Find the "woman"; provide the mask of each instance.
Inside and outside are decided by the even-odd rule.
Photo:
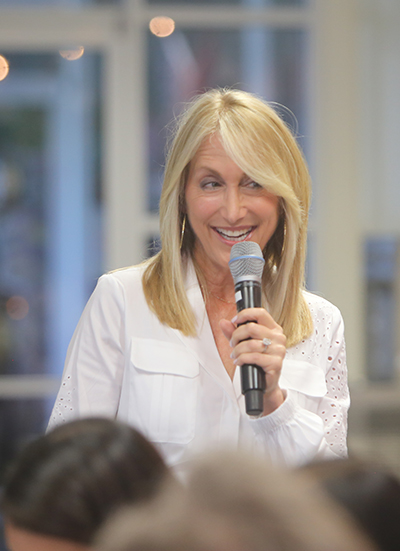
[[[309,175],[303,158],[288,128],[270,106],[248,93],[232,90],[212,90],[195,99],[181,118],[167,161],[160,205],[161,252],[141,265],[103,276],[89,301],[70,344],[62,384],[50,421],[51,426],[73,417],[97,414],[118,417],[139,428],[162,452],[168,463],[180,469],[195,450],[224,445],[255,447],[276,462],[296,466],[317,457],[345,456],[348,394],[342,317],[336,308],[323,299],[303,291],[307,220],[310,197]],[[232,244],[246,240],[257,242],[266,260],[263,275],[264,308],[246,309],[236,315],[234,287],[228,264]],[[248,362],[264,368],[267,386],[262,417],[254,420],[245,415],[238,366]]]
[[[4,517],[7,543],[10,551],[83,551],[88,550],[96,532],[106,519],[122,505],[141,502],[155,495],[162,482],[167,479],[168,471],[159,453],[143,436],[130,426],[107,419],[92,418],[77,420],[57,428],[29,444],[16,459],[6,478],[1,503],[1,512]]]

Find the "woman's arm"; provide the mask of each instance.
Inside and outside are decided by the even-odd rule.
[[[258,444],[278,461],[290,465],[297,465],[318,458],[330,459],[347,456],[347,414],[350,402],[348,389],[343,318],[338,309],[323,299],[313,296],[310,305],[314,320],[314,333],[297,346],[287,351],[287,359],[293,362],[292,370],[301,368],[302,374],[294,384],[290,384],[291,376],[285,377],[288,388],[288,400],[293,402],[292,414],[288,412],[282,425],[271,422],[269,427],[259,422],[252,423]]]
[[[84,310],[69,346],[60,388],[50,419],[49,428],[72,419],[84,416],[102,415],[111,417],[115,417],[118,407],[124,367],[125,330],[124,317],[124,291],[119,281],[112,274],[101,277]]]
[[[322,456],[347,457],[347,417],[350,404],[350,399],[348,385],[348,378],[344,332],[344,325],[343,320],[338,310],[336,310],[336,319],[333,320],[331,341],[327,354],[327,361],[328,367],[325,378],[327,389],[327,393],[320,399],[318,410],[318,414],[322,419],[324,426],[324,439],[318,455]]]
[[[283,392],[284,401],[269,410],[265,408],[263,416],[258,419],[249,419],[259,447],[276,463],[292,466],[305,463],[317,457],[333,458],[346,456],[347,412],[349,404],[343,321],[338,309],[324,301],[315,318],[315,333],[297,346],[295,350],[289,350],[287,356],[302,369],[291,374],[298,383],[285,379],[287,388]],[[250,361],[265,368],[268,377],[269,365],[274,365],[272,383],[275,394],[281,389],[280,378],[282,365],[279,366],[279,348],[273,346],[278,333],[271,333],[272,326],[264,330],[272,342],[267,353],[262,353],[260,342],[264,335],[262,327],[246,329],[251,340],[237,344],[244,336],[235,331],[237,338],[230,342],[237,347],[234,354],[237,358],[242,354],[239,364]],[[313,388],[312,378],[318,374],[317,389]],[[248,355],[250,350],[254,350],[253,355]],[[260,316],[257,323],[262,324]],[[268,360],[269,352],[273,357]]]
[[[318,397],[310,385],[308,394],[306,380],[296,392],[296,384],[287,390],[287,397],[283,405],[269,416],[250,421],[256,437],[257,446],[270,456],[274,463],[297,466],[315,459],[333,459],[347,456],[347,415],[350,402],[347,380],[347,373],[343,319],[336,308],[331,323],[327,323],[324,332],[320,332],[318,328],[314,337],[314,356],[309,359],[314,363],[310,367],[316,369],[324,367],[326,388],[322,396]],[[290,358],[294,359],[295,355],[290,354]],[[300,346],[298,354],[302,355]],[[304,357],[308,358],[305,352]]]

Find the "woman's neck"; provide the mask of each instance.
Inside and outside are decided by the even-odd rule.
[[[203,292],[204,295],[209,295],[224,303],[231,304],[235,304],[234,291],[234,285],[232,276],[229,269],[223,270],[208,263],[206,263],[195,257],[194,258],[194,263]]]

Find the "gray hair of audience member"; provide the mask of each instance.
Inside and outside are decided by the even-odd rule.
[[[192,470],[185,488],[168,487],[151,503],[141,508],[125,509],[107,523],[98,536],[96,551],[175,551],[179,549],[187,551],[361,551],[372,551],[376,549],[352,523],[346,513],[310,484],[307,478],[298,473],[272,468],[260,459],[229,453],[220,453],[198,461]]]
[[[164,477],[169,476],[166,465],[155,447],[139,432],[126,424],[104,418],[85,418],[61,425],[28,444],[14,461],[6,475],[0,509],[6,520],[16,526],[34,533],[60,538],[83,544],[89,544],[102,523],[121,505],[142,501],[153,496],[157,491]]]
[[[309,464],[304,470],[313,477],[330,496],[347,510],[365,532],[378,546],[380,551],[398,551],[400,547],[400,479],[388,467],[378,463],[357,458],[351,458]]]

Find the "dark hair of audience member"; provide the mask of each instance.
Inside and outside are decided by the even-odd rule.
[[[95,551],[251,551],[371,551],[376,549],[354,524],[349,516],[324,494],[301,473],[273,468],[263,460],[234,453],[220,453],[196,462],[184,487],[166,485],[153,501],[138,507],[129,507],[121,510],[102,527],[96,539]]]
[[[83,544],[90,544],[95,533],[108,516],[123,504],[141,501],[154,495],[168,471],[159,453],[147,439],[130,426],[104,418],[88,418],[74,421],[58,427],[29,444],[16,459],[6,477],[1,503],[1,509],[5,519],[20,528],[43,535],[70,540]]]
[[[398,551],[400,547],[400,479],[386,467],[373,462],[352,458],[311,464],[304,469],[314,477],[328,493],[332,497],[348,511],[379,547],[380,551]]]

